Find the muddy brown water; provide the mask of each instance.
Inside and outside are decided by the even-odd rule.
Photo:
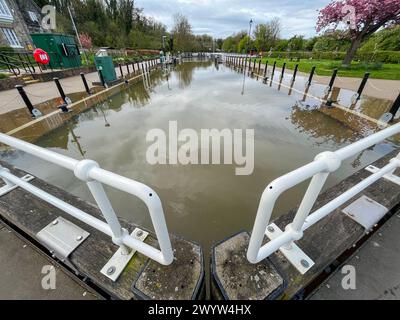
[[[103,168],[144,183],[156,190],[162,200],[169,231],[202,244],[207,260],[212,245],[241,230],[251,231],[262,191],[272,180],[311,161],[318,153],[329,150],[334,151],[361,138],[360,134],[315,109],[321,103],[311,97],[300,103],[304,95],[283,87],[278,90],[277,84],[265,85],[261,80],[246,77],[243,90],[243,74],[224,66],[205,61],[184,63],[168,73],[161,72],[151,75],[151,89],[147,91],[141,82],[76,117],[61,127],[43,136],[36,144],[62,154],[79,159],[87,158],[97,161]],[[253,174],[246,176],[235,176],[236,165],[151,165],[146,162],[146,151],[151,143],[145,141],[148,130],[159,128],[168,132],[168,122],[176,119],[179,129],[192,128],[198,132],[202,129],[255,129],[255,165]],[[6,152],[2,158],[39,177],[89,201],[94,202],[85,184],[77,180],[72,173],[20,152]],[[148,212],[141,201],[111,189],[106,189],[118,215],[147,228],[152,228]],[[396,146],[386,141],[345,162],[340,170],[329,178],[326,188],[333,185],[389,152]],[[286,193],[278,200],[274,213],[275,217],[285,213],[299,203],[307,185],[303,184]],[[377,117],[387,110],[388,102],[369,99],[365,96],[357,108]],[[324,87],[315,85],[311,90],[313,94],[321,96]],[[350,101],[351,93],[343,90],[341,101]],[[303,80],[300,76],[294,87],[303,90]]]

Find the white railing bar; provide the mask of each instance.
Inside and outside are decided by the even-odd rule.
[[[261,198],[248,249],[247,256],[248,260],[252,263],[257,263],[279,249],[282,245],[286,245],[289,249],[291,242],[302,238],[305,224],[307,220],[307,228],[313,224],[309,221],[318,221],[338,207],[333,205],[338,198],[341,201],[348,196],[352,195],[349,199],[389,172],[395,170],[400,162],[399,159],[392,159],[392,163],[383,169],[385,170],[372,175],[356,186],[326,205],[326,208],[331,208],[329,212],[319,210],[317,215],[308,216],[330,173],[335,171],[340,168],[342,161],[353,156],[366,149],[396,134],[400,133],[400,123],[390,127],[334,152],[324,152],[318,155],[314,161],[283,176],[273,181],[264,191]],[[271,219],[273,209],[277,200],[282,193],[304,181],[312,179],[292,223],[287,226],[285,232],[279,237],[261,247],[264,237],[266,229]],[[352,194],[357,190],[356,194]]]
[[[42,190],[12,174],[8,172],[8,170],[4,168],[0,168],[0,175],[1,177],[10,181],[21,188],[54,206],[55,207],[69,214],[75,218],[87,224],[92,226],[98,230],[106,234],[112,238],[113,234],[109,226],[104,222],[67,203],[52,195]]]
[[[75,167],[79,162],[78,160],[71,158],[37,146],[18,139],[2,133],[0,133],[0,142],[10,146],[14,148],[25,152],[31,154],[48,162],[53,163],[70,170],[73,171]]]
[[[400,166],[400,161],[399,163],[397,159],[384,167],[374,174],[372,174],[350,189],[314,212],[308,216],[302,228],[303,232],[314,224],[318,222],[322,219],[328,214],[342,205],[359,193],[361,191],[365,189],[393,170]]]
[[[110,236],[115,244],[120,246],[124,251],[128,250],[125,246],[135,250],[164,265],[170,265],[173,261],[173,253],[162,205],[161,201],[156,192],[147,186],[138,182],[113,173],[100,168],[98,164],[91,160],[85,160],[79,161],[56,153],[9,136],[4,134],[0,133],[0,142],[52,163],[61,166],[74,172],[75,176],[86,183],[107,222],[107,230],[96,222],[101,220],[92,218],[96,220],[87,219],[89,215],[80,210],[68,205],[60,200],[52,196],[49,198],[51,202],[47,201],[48,193],[41,193],[34,187],[22,181],[15,182],[18,178],[14,176],[13,183],[30,192],[38,196],[42,199],[54,205],[84,222]],[[145,203],[149,211],[160,248],[159,250],[128,235],[128,231],[122,228],[101,183],[108,185],[117,189],[138,197]]]

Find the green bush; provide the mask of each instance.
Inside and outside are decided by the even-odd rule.
[[[303,59],[332,60],[342,61],[347,53],[345,52],[335,52],[313,51],[314,52],[296,51],[291,52],[283,51],[276,51],[271,54],[270,58],[296,59],[297,58]],[[391,63],[396,64],[400,63],[400,51],[381,51],[371,52],[359,51],[356,55],[355,60],[370,62]],[[269,53],[264,53],[263,57],[269,58]]]

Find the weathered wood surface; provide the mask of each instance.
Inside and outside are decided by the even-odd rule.
[[[118,249],[106,235],[87,225],[20,188],[0,197],[0,215],[6,220],[36,240],[36,233],[60,216],[70,221],[90,233],[89,238],[82,243],[70,256],[70,261],[78,271],[80,275],[88,277],[91,281],[117,299],[134,299],[135,297],[131,289],[133,283],[139,276],[144,267],[148,263],[149,259],[141,254],[136,253],[119,279],[114,283],[99,272],[102,268]],[[203,265],[199,265],[203,260],[201,248],[198,246],[171,235],[175,249],[191,247],[198,257],[194,261],[196,268],[191,265],[186,265],[183,260],[184,267],[180,266],[181,259],[175,260],[168,272],[173,272],[176,267],[187,268],[186,273],[192,276],[185,279],[184,285],[190,288],[195,287],[191,281],[197,284],[203,277]],[[103,220],[100,210],[95,206],[72,195],[35,177],[30,183],[35,186],[84,211]],[[26,172],[0,161],[0,165],[10,169],[12,173],[20,177],[24,176]],[[180,293],[178,298],[175,291],[168,294],[174,298],[192,299],[195,293],[186,291],[186,296]],[[133,224],[120,219],[122,226],[131,232],[137,227],[142,228]],[[150,231],[150,235],[145,242],[153,246],[159,246],[155,237]],[[166,274],[167,279],[171,278],[166,270],[162,269]],[[1,187],[4,182],[0,179]]]
[[[275,253],[268,258],[276,266],[288,285],[281,297],[283,299],[301,298],[302,290],[321,274],[329,265],[365,236],[365,231],[363,227],[341,212],[341,210],[360,197],[364,195],[376,201],[391,210],[395,208],[400,202],[400,187],[397,185],[384,179],[381,179],[353,198],[326,217],[305,231],[304,236],[297,244],[310,258],[314,260],[315,264],[305,275],[301,275],[285,258],[280,252]],[[372,174],[364,169],[361,170],[325,192],[319,196],[312,212],[321,207],[336,197]],[[287,224],[291,223],[298,208],[294,209],[277,219],[275,222],[283,231]],[[395,150],[389,154],[374,163],[376,167],[381,168],[388,163],[389,160],[397,155],[399,150]],[[229,266],[233,270],[242,268],[242,265],[238,264],[233,267]],[[269,240],[265,237],[264,244]],[[245,273],[242,277],[248,277]],[[394,174],[399,174],[399,170]]]
[[[213,297],[219,299],[223,298],[229,300],[257,300],[272,299],[281,294],[285,286],[284,280],[273,265],[267,261],[263,261],[257,264],[251,264],[247,261],[246,254],[250,238],[248,232],[242,232],[215,246],[212,252],[213,262],[211,267],[214,280],[212,291],[215,295],[215,285],[223,288],[220,295]]]

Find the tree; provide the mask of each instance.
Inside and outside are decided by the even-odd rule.
[[[304,37],[305,36],[300,35],[296,35],[289,39],[288,46],[288,48],[292,51],[299,51],[303,50],[305,42]]]
[[[253,34],[255,39],[255,46],[258,51],[266,51],[274,47],[279,36],[281,28],[280,22],[278,18],[274,18],[271,22],[264,24],[258,24],[255,29]]]
[[[79,35],[80,41],[82,44],[83,48],[87,49],[91,49],[93,45],[92,44],[92,40],[90,36],[87,34],[83,33]]]
[[[398,24],[400,21],[400,0],[335,0],[320,11],[320,13],[317,24],[317,31],[319,32],[328,27],[333,26],[336,30],[341,23],[347,24],[347,31],[346,29],[347,38],[351,40],[351,44],[343,61],[343,65],[348,66],[350,65],[358,49],[362,44],[366,40],[373,34],[381,28],[390,24]]]
[[[175,49],[179,51],[183,51],[183,52],[192,50],[192,41],[193,39],[192,28],[186,16],[178,13],[173,16],[174,24],[172,31],[174,38],[175,43],[174,44]]]

